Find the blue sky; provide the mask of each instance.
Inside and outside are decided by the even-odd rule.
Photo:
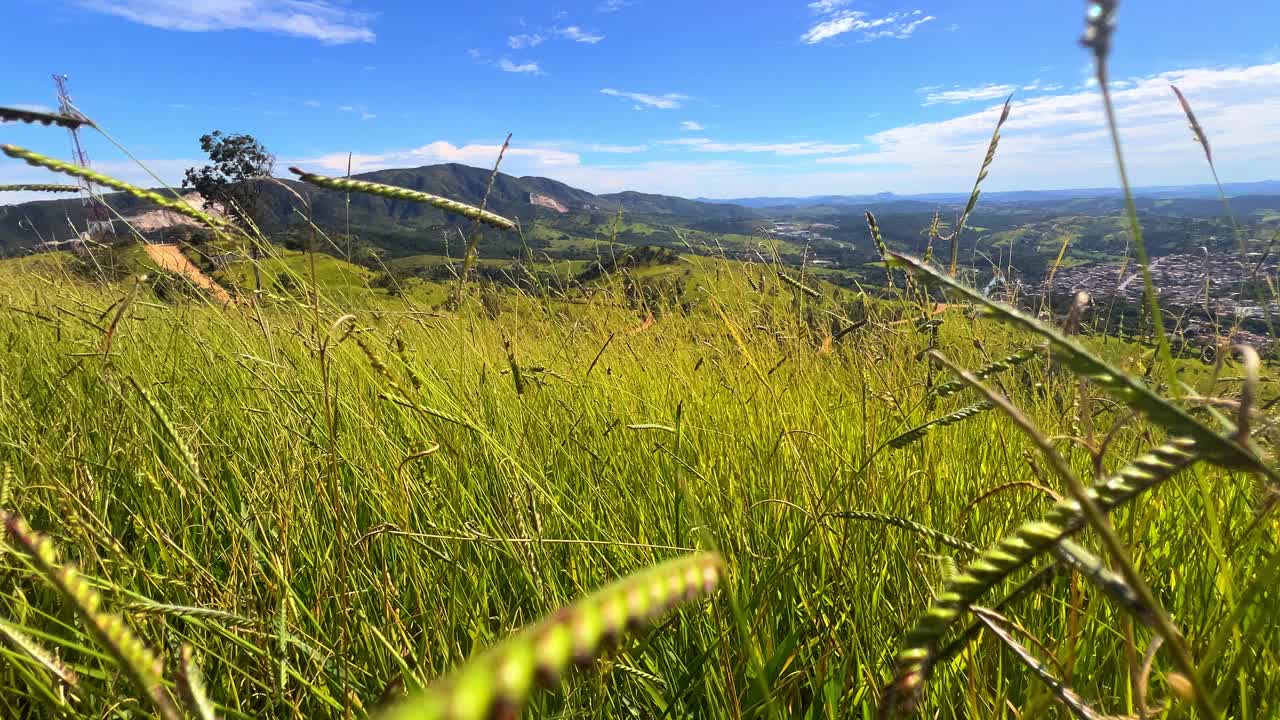
[[[599,193],[624,189],[710,197],[967,190],[1005,95],[1015,93],[1015,107],[988,188],[1027,189],[1114,185],[1116,176],[1101,125],[1101,109],[1084,50],[1077,46],[1085,5],[1071,0],[777,0],[749,3],[720,0],[586,0],[552,3],[331,0],[5,0],[6,42],[0,49],[0,105],[54,106],[51,72],[67,73],[77,105],[169,182],[199,159],[198,136],[212,129],[255,134],[286,164],[339,175],[352,151],[357,171],[453,161],[490,166],[507,131],[515,135],[503,169],[514,174],[543,174]],[[1126,0],[1122,5],[1112,76],[1134,177],[1141,184],[1199,183],[1209,178],[1168,86],[1174,81],[1187,93],[1210,137],[1225,181],[1280,178],[1280,4],[1272,0],[1233,0],[1207,5],[1189,0]],[[69,147],[64,131],[5,124],[0,139],[65,158]],[[146,177],[106,143],[88,133],[95,166],[136,182]],[[3,161],[0,183],[48,179],[42,171]]]

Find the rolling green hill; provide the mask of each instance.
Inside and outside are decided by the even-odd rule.
[[[344,233],[349,219],[352,234],[365,246],[375,248],[390,256],[447,252],[449,241],[443,235],[458,228],[469,229],[470,221],[438,209],[404,201],[357,194],[348,195],[288,180],[264,185],[266,216],[260,221],[264,230],[273,235],[308,232],[307,215],[319,227],[332,234]],[[524,229],[539,226],[568,229],[584,237],[607,226],[621,212],[638,221],[648,218],[666,224],[697,226],[756,217],[756,212],[735,206],[704,203],[672,197],[634,193],[599,196],[544,177],[516,177],[499,172],[487,201],[488,209],[519,222]],[[77,197],[0,207],[0,254],[16,254],[38,247],[41,242],[72,237],[71,227],[84,228],[86,212]],[[407,169],[390,169],[355,175],[356,179],[408,188],[476,205],[480,204],[492,171],[458,164],[444,164]],[[108,205],[125,218],[153,209],[153,205],[121,193],[105,194]],[[483,251],[498,256],[512,256],[522,251],[518,236],[488,236]]]

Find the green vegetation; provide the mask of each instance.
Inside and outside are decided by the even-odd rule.
[[[129,288],[88,283],[49,264],[7,275],[1,408],[0,457],[10,468],[6,506],[52,537],[147,647],[167,658],[165,678],[174,678],[178,643],[190,644],[217,712],[226,717],[363,714],[448,670],[526,623],[619,576],[697,547],[726,555],[725,593],[705,608],[682,610],[670,628],[591,666],[602,671],[530,700],[537,716],[693,715],[842,717],[872,713],[892,671],[891,655],[936,593],[971,556],[911,530],[909,523],[985,548],[1049,509],[1045,493],[1067,494],[1003,414],[984,412],[894,449],[889,440],[982,399],[963,392],[942,400],[932,389],[949,379],[919,353],[931,347],[972,368],[1015,354],[1022,363],[991,374],[1081,476],[1123,465],[1164,433],[1079,388],[1076,378],[1018,353],[1037,339],[952,310],[937,317],[939,333],[898,320],[909,306],[864,298],[809,278],[821,299],[799,291],[767,266],[690,257],[668,267],[688,269],[691,306],[643,323],[646,308],[627,297],[625,267],[594,280],[589,298],[504,291],[497,315],[484,308],[482,288],[458,312],[443,314],[390,296],[351,316],[341,298],[356,280],[340,272],[310,274],[307,254],[282,252],[262,263],[296,273],[299,292],[241,310],[137,298],[120,317],[107,356],[102,332]],[[1115,511],[1113,519],[1162,606],[1178,623],[1222,709],[1234,716],[1264,717],[1280,709],[1275,656],[1275,520],[1257,519],[1257,487],[1239,473],[1198,465]],[[1149,646],[1153,632],[1080,573],[1064,572],[999,611],[1033,633],[1076,694],[1111,712],[1172,701],[1169,657],[1157,654],[1149,699],[1134,695],[1127,657]],[[18,644],[5,648],[6,714],[82,713],[140,696],[20,558],[6,555],[5,620],[76,680],[71,686]],[[920,709],[948,717],[998,716],[1008,701],[1032,714],[1051,713],[1052,695],[989,635],[939,662]],[[1150,359],[1139,347],[1097,339],[1085,343],[1131,374]],[[1180,375],[1197,398],[1224,393],[1211,368],[1183,363]],[[830,337],[857,318],[869,323],[833,342]]]
[[[1280,476],[1275,468],[1277,377],[1252,347],[1214,348],[1213,365],[1181,356],[1156,322],[1151,344],[1107,336],[1111,310],[1077,293],[1060,320],[1047,296],[1034,316],[973,286],[1030,258],[1047,258],[1045,278],[1110,251],[1102,246],[1132,237],[1148,316],[1163,318],[1146,252],[1160,244],[1125,186],[1123,215],[1071,220],[987,215],[976,205],[998,147],[999,124],[953,231],[933,212],[921,235],[902,217],[867,210],[855,245],[796,226],[757,233],[754,211],[637,193],[593,196],[548,181],[448,166],[349,180],[298,173],[310,185],[259,184],[262,234],[106,177],[93,179],[208,224],[180,237],[197,268],[173,247],[99,243],[0,262],[0,657],[0,712],[5,717],[376,717],[433,720],[533,717],[642,718],[1109,717],[1265,718],[1280,715]],[[1105,103],[1114,2],[1096,0],[1086,26]],[[5,145],[6,153],[61,173],[84,175],[76,167]],[[337,191],[354,193],[350,230],[334,236]],[[985,241],[989,272],[959,261]],[[1246,286],[1260,298],[1276,289],[1256,271]],[[845,261],[815,264],[815,246],[825,244]],[[424,173],[459,192],[423,192]],[[454,215],[507,231],[482,236]],[[1240,253],[1252,247],[1229,215]]]

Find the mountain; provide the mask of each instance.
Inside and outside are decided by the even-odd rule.
[[[603,200],[615,203],[626,213],[647,216],[671,216],[679,218],[690,219],[731,221],[744,220],[760,217],[759,213],[741,205],[690,200],[684,198],[631,191],[600,195]]]
[[[357,193],[348,195],[289,180],[263,185],[265,214],[260,224],[272,236],[310,234],[307,213],[316,226],[330,232],[343,233],[348,225],[361,244],[375,247],[390,255],[445,252],[450,246],[446,234],[456,228],[469,229],[471,221],[427,205]],[[599,196],[546,177],[519,177],[498,173],[487,199],[487,209],[520,222],[525,229],[540,226],[571,228],[576,231],[604,226],[619,210],[634,219],[693,226],[752,218],[754,211],[724,203],[712,204],[665,196],[627,193]],[[0,255],[31,249],[44,241],[72,238],[72,227],[84,228],[87,213],[77,197],[66,199],[31,202],[12,206],[0,206]],[[415,168],[382,170],[355,175],[356,179],[407,188],[478,205],[484,196],[492,171],[458,164],[442,164]],[[517,254],[525,244],[538,247],[532,236],[523,241],[516,234],[487,234],[485,251],[495,255]],[[119,192],[103,196],[111,207],[124,218],[136,217],[156,210],[155,206]],[[455,235],[452,241],[455,252],[461,241]]]
[[[699,202],[729,204],[758,209],[786,207],[861,206],[913,201],[942,204],[958,204],[967,202],[970,193],[932,193],[903,195],[886,192],[869,195],[831,195],[796,197],[754,197],[727,199],[697,198]],[[1078,188],[1054,190],[984,192],[982,198],[985,203],[1054,203],[1070,200],[1092,198],[1123,198],[1120,188]],[[1217,185],[1202,184],[1181,186],[1151,186],[1134,188],[1134,197],[1156,199],[1218,199]],[[1228,197],[1247,196],[1280,195],[1280,181],[1269,180],[1256,182],[1224,184],[1223,190]]]

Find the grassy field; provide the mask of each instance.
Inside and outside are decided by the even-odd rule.
[[[956,308],[941,314],[938,336],[918,327],[908,303],[871,300],[819,283],[819,299],[780,280],[771,268],[693,258],[689,307],[648,321],[615,276],[578,301],[510,292],[496,316],[473,299],[451,313],[399,299],[347,313],[347,273],[316,274],[324,284],[256,306],[217,308],[197,298],[166,304],[127,283],[104,287],[59,274],[57,263],[27,261],[3,272],[0,321],[0,459],[9,467],[3,500],[51,539],[172,672],[181,643],[192,646],[221,717],[359,716],[453,668],[484,647],[610,580],[695,549],[718,549],[728,569],[722,591],[709,603],[680,610],[656,632],[531,701],[536,717],[872,717],[907,633],[974,554],[869,513],[883,513],[984,548],[1045,513],[1068,489],[1008,416],[990,411],[895,448],[888,441],[929,420],[978,402],[973,391],[942,399],[929,391],[952,378],[920,354],[933,346],[964,367],[977,368],[1038,341]],[[1225,718],[1266,718],[1280,713],[1276,521],[1257,521],[1261,486],[1251,476],[1201,463],[1114,514],[1115,528],[1159,602],[1179,626]],[[76,615],[11,546],[0,570],[1,628],[12,642],[0,647],[0,706],[5,717],[124,717],[152,711]],[[1079,571],[1064,571],[1001,610],[1017,638],[1100,712],[1136,714],[1141,665],[1155,632]],[[1081,477],[1116,469],[1166,435],[1038,355],[990,381],[1021,407]],[[925,717],[1067,717],[1049,690],[990,632],[937,666],[919,708]],[[1191,710],[1167,647],[1153,656],[1146,704],[1176,716]],[[1235,397],[1241,386],[1197,363],[1179,363],[1187,395]],[[1087,344],[1130,373],[1142,373],[1149,349],[1097,338]],[[1031,573],[1021,569],[977,604],[990,607]],[[833,342],[830,331],[864,315],[869,323]],[[1105,557],[1093,532],[1078,541]]]
[[[228,226],[218,240],[268,251],[257,267],[239,261],[213,275],[240,297],[221,306],[151,263],[136,245],[85,257],[59,252],[0,264],[0,718],[22,718],[516,718],[895,718],[1267,718],[1280,717],[1280,475],[1274,467],[1276,376],[1249,348],[1218,348],[1216,365],[1176,356],[1157,322],[1147,343],[1093,334],[1104,312],[1079,296],[1066,318],[1023,314],[964,286],[960,235],[997,151],[1006,103],[965,212],[946,236],[935,224],[928,262],[894,253],[866,214],[888,288],[864,294],[850,276],[785,264],[803,247],[628,224],[624,230],[663,245],[620,260],[603,232],[531,229],[532,239],[583,252],[568,266],[529,256],[518,262],[411,256],[381,274],[328,256],[281,250]],[[449,200],[353,180],[302,175],[310,185],[425,203],[513,233],[513,221]],[[1107,61],[1115,2],[1092,3],[1084,36],[1109,113]],[[114,187],[111,179],[5,144],[6,155]],[[1149,268],[1135,208],[1115,228],[1132,238],[1136,268]],[[217,222],[154,193],[120,188],[210,224]],[[1149,317],[1161,317],[1157,293],[1146,288]],[[1082,257],[1059,243],[1065,264]]]

